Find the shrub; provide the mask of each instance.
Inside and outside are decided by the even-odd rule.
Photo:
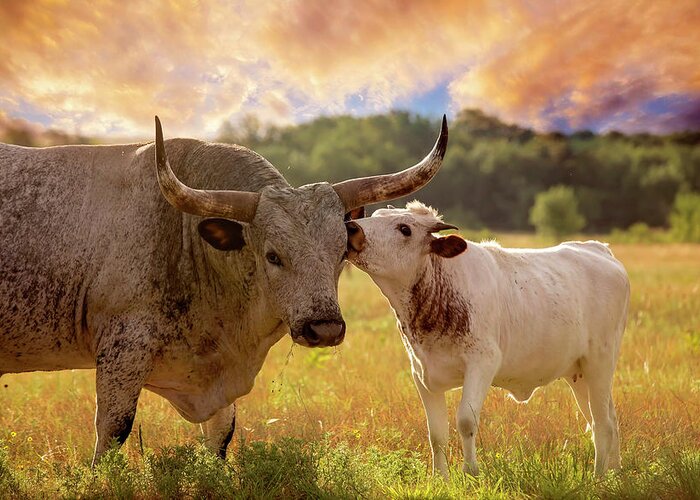
[[[696,193],[679,193],[675,198],[673,210],[670,216],[671,236],[675,241],[688,242],[700,242],[700,194]]]
[[[285,438],[275,443],[270,443],[257,441],[249,443],[242,442],[239,449],[234,453],[232,462],[236,480],[236,489],[243,498],[321,498],[324,492],[318,483],[320,453],[314,442],[306,443],[297,439]]]
[[[665,231],[658,229],[652,229],[645,223],[641,222],[637,222],[625,230],[614,228],[607,239],[609,242],[630,244],[645,243],[660,243],[667,242],[669,239]]]
[[[585,226],[585,219],[579,212],[577,199],[572,188],[559,185],[537,195],[533,206],[530,211],[529,221],[536,229],[539,234],[559,237],[579,231]]]

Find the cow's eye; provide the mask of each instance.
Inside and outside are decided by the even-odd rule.
[[[400,224],[398,227],[399,231],[406,237],[411,236],[411,229],[408,225],[404,224]]]
[[[275,252],[271,251],[266,254],[266,258],[268,262],[274,265],[278,266],[282,266],[282,262],[280,258]]]

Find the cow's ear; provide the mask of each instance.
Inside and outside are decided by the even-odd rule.
[[[357,208],[350,211],[345,214],[344,221],[346,222],[351,220],[365,218],[365,207],[363,206],[358,208]]]
[[[221,251],[241,250],[245,245],[245,241],[243,235],[243,226],[238,222],[226,219],[218,218],[209,218],[201,221],[198,226],[198,230],[201,237],[213,247]]]
[[[452,258],[462,253],[467,250],[467,242],[459,236],[453,235],[448,235],[448,236],[432,239],[430,243],[430,252],[445,258]]]

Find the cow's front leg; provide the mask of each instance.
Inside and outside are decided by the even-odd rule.
[[[208,420],[200,425],[205,436],[205,445],[213,452],[217,454],[220,458],[225,459],[227,448],[233,436],[235,430],[236,412],[236,404],[234,403],[218,411]]]
[[[139,396],[152,367],[153,351],[149,346],[146,335],[150,335],[151,331],[144,331],[142,323],[131,328],[126,324],[117,324],[112,331],[115,335],[110,335],[102,341],[98,351],[96,367],[96,393],[97,407],[95,421],[97,437],[93,459],[93,466],[108,449],[115,444],[119,446],[124,443],[130,433],[135,415]],[[143,337],[139,336],[142,331]]]
[[[495,367],[481,365],[477,362],[468,362],[463,388],[462,395],[457,414],[457,427],[462,440],[464,457],[463,472],[473,475],[478,475],[478,466],[476,456],[476,439],[481,409],[495,372]]]

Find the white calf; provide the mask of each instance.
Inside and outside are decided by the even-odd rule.
[[[404,344],[410,358],[414,380],[425,408],[433,457],[433,467],[447,477],[448,420],[444,392],[462,386],[463,392],[457,415],[457,426],[463,442],[465,472],[478,473],[475,442],[480,411],[490,385],[506,388],[517,401],[527,401],[536,389],[562,377],[569,385],[584,416],[593,430],[596,475],[620,466],[618,425],[611,393],[613,375],[626,321],[630,288],[626,271],[605,244],[593,241],[565,243],[546,249],[504,249],[494,243],[478,244],[454,236],[437,237],[432,234],[448,228],[434,210],[415,201],[403,209],[380,209],[369,218],[348,222],[350,261],[370,275],[394,308]]]

